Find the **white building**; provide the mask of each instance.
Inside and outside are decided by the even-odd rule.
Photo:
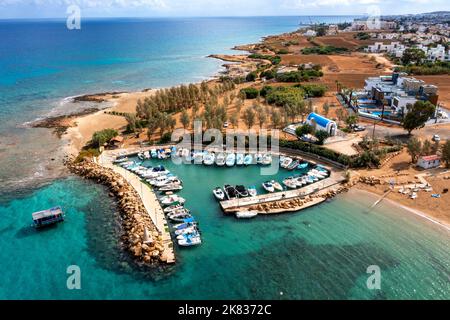
[[[325,131],[331,136],[335,136],[337,133],[337,124],[333,121],[315,113],[311,113],[307,118],[307,123],[315,128],[315,130],[320,130]]]
[[[303,35],[307,37],[315,37],[317,34],[317,32],[313,30],[310,30],[310,29],[306,31]]]
[[[397,57],[402,57],[403,53],[406,48],[406,46],[397,41],[395,42],[391,42],[391,44],[384,44],[381,42],[377,42],[373,45],[368,46],[366,49],[367,52],[376,53],[380,53],[384,52],[395,55]]]
[[[432,155],[428,156],[424,156],[420,157],[417,163],[417,166],[426,169],[436,168],[440,166],[440,157],[437,155]]]

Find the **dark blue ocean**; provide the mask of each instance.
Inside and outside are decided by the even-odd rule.
[[[178,251],[178,263],[173,270],[161,270],[150,273],[137,270],[120,248],[116,206],[102,187],[75,177],[61,177],[61,143],[49,130],[29,128],[28,124],[36,119],[75,111],[88,105],[73,104],[68,97],[90,93],[164,87],[207,79],[220,71],[223,62],[205,57],[214,53],[231,53],[232,46],[259,41],[262,36],[295,30],[302,23],[351,21],[353,17],[262,17],[258,18],[97,19],[83,20],[81,31],[68,31],[64,20],[22,21],[0,21],[0,202],[0,299],[73,299],[168,298],[205,299],[209,298],[330,299],[449,298],[450,251],[448,245],[448,232],[386,203],[368,214],[366,208],[375,200],[369,196],[350,194],[300,214],[284,215],[242,222],[222,216],[210,194],[211,187],[225,183],[238,183],[243,173],[250,182],[261,179],[255,170],[246,171],[236,168],[226,172],[203,168],[173,168],[185,182],[184,196],[201,223],[205,242],[200,248]],[[65,223],[41,233],[30,228],[31,213],[56,205],[62,205],[68,215]],[[367,265],[379,264],[383,272],[382,291],[369,291],[365,286]],[[66,267],[78,264],[82,273],[82,290],[68,291]]]

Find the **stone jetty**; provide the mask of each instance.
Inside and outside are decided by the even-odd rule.
[[[70,171],[85,178],[93,180],[108,187],[110,191],[110,196],[116,197],[121,214],[121,222],[124,230],[123,241],[126,248],[136,260],[138,263],[142,263],[150,265],[155,265],[168,262],[168,253],[166,251],[161,234],[157,229],[147,212],[145,207],[141,199],[135,190],[122,176],[110,169],[99,165],[86,159],[79,163],[71,161],[67,162],[66,164]]]

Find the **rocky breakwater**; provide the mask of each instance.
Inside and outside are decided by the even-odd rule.
[[[79,163],[71,161],[66,163],[70,171],[85,178],[93,180],[108,187],[110,191],[110,196],[116,197],[121,214],[121,221],[124,232],[122,237],[122,241],[125,247],[136,260],[139,264],[154,265],[167,262],[167,255],[165,252],[161,234],[157,230],[146,210],[140,197],[134,189],[123,177],[116,173],[111,169],[103,167],[89,160],[85,160]]]

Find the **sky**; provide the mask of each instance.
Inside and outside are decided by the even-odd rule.
[[[231,16],[275,16],[292,15],[296,16],[305,15],[359,15],[374,12],[379,12],[383,15],[396,14],[410,14],[437,11],[450,11],[450,0],[0,0],[0,19],[23,18],[65,18],[67,9],[70,5],[75,4],[81,9],[81,15],[85,17],[144,17]]]

